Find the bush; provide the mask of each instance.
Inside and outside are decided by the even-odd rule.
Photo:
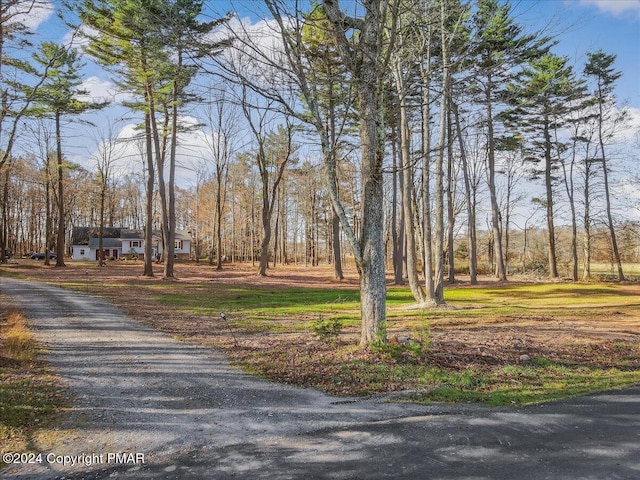
[[[314,322],[313,328],[314,332],[319,339],[327,343],[336,343],[343,328],[343,322],[338,318],[334,318],[324,319],[320,317]]]

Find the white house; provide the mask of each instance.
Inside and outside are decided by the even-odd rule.
[[[144,231],[140,230],[112,228],[103,228],[103,259],[143,259],[145,250],[144,239]],[[80,227],[74,227],[72,235],[72,260],[99,260],[99,232],[98,228]],[[176,234],[174,255],[176,259],[189,259],[191,252],[191,235],[187,232],[177,230]],[[154,257],[158,257],[164,252],[160,232],[154,231],[153,236],[152,253]]]

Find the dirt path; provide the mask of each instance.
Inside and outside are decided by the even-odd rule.
[[[628,479],[640,477],[640,388],[518,410],[492,409],[474,406],[391,404],[373,400],[360,401],[330,397],[317,392],[274,384],[240,373],[212,350],[189,346],[131,320],[102,299],[43,285],[0,278],[0,290],[14,298],[17,307],[29,316],[48,349],[50,362],[56,366],[75,397],[75,408],[63,427],[70,428],[65,440],[54,446],[42,446],[43,463],[11,467],[0,474],[4,478],[210,478],[293,478],[375,479],[380,478],[589,478]],[[64,457],[81,465],[63,465]]]

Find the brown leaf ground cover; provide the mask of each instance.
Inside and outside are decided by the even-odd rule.
[[[2,268],[10,273],[107,297],[134,319],[184,340],[220,349],[233,361],[268,378],[292,384],[317,387],[336,394],[363,395],[394,391],[420,391],[447,390],[448,386],[491,392],[495,382],[517,387],[527,383],[557,383],[560,391],[564,369],[590,376],[610,377],[612,369],[625,377],[622,383],[640,382],[640,285],[636,283],[618,284],[579,284],[514,281],[502,285],[487,278],[473,288],[463,280],[447,288],[448,309],[420,311],[411,301],[407,288],[389,285],[388,316],[388,345],[363,349],[357,345],[359,330],[357,297],[357,274],[352,269],[343,282],[333,281],[331,267],[278,266],[265,278],[257,276],[252,265],[228,264],[221,272],[205,264],[177,264],[175,281],[161,280],[161,267],[157,265],[156,278],[143,278],[141,263],[113,262],[102,268],[90,263],[72,264],[66,268],[44,267],[41,262],[23,260],[17,265]],[[314,326],[318,320],[342,318],[338,339],[319,337]],[[529,368],[554,367],[553,379],[547,381]],[[218,316],[223,309],[227,314],[228,324]],[[470,394],[470,400],[484,399]],[[608,386],[606,381],[595,389]]]

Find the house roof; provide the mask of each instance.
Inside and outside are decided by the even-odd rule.
[[[118,238],[103,238],[103,248],[122,248],[122,241]],[[99,246],[99,238],[92,237],[89,242],[89,248],[97,249]]]
[[[123,239],[144,239],[144,231],[142,230],[126,229],[122,229],[120,234],[120,238]]]
[[[72,233],[72,245],[89,245],[90,239],[95,237],[96,239],[99,235],[99,228],[95,227],[74,227]],[[119,238],[121,229],[109,227],[105,227],[103,230],[103,239],[110,238]]]
[[[121,247],[121,240],[144,240],[144,230],[134,229],[105,227],[103,230],[103,244],[104,248],[116,248]],[[97,248],[98,244],[99,228],[93,227],[74,227],[72,234],[72,245],[83,246],[87,245],[91,248]],[[190,241],[192,238],[189,232],[182,230],[177,230],[175,233],[176,240]],[[154,242],[160,241],[161,236],[161,232],[157,230],[153,231]],[[106,243],[108,239],[110,243]]]
[[[189,232],[181,230],[177,230],[175,233],[175,239],[178,240],[191,240],[192,238],[191,234]]]

